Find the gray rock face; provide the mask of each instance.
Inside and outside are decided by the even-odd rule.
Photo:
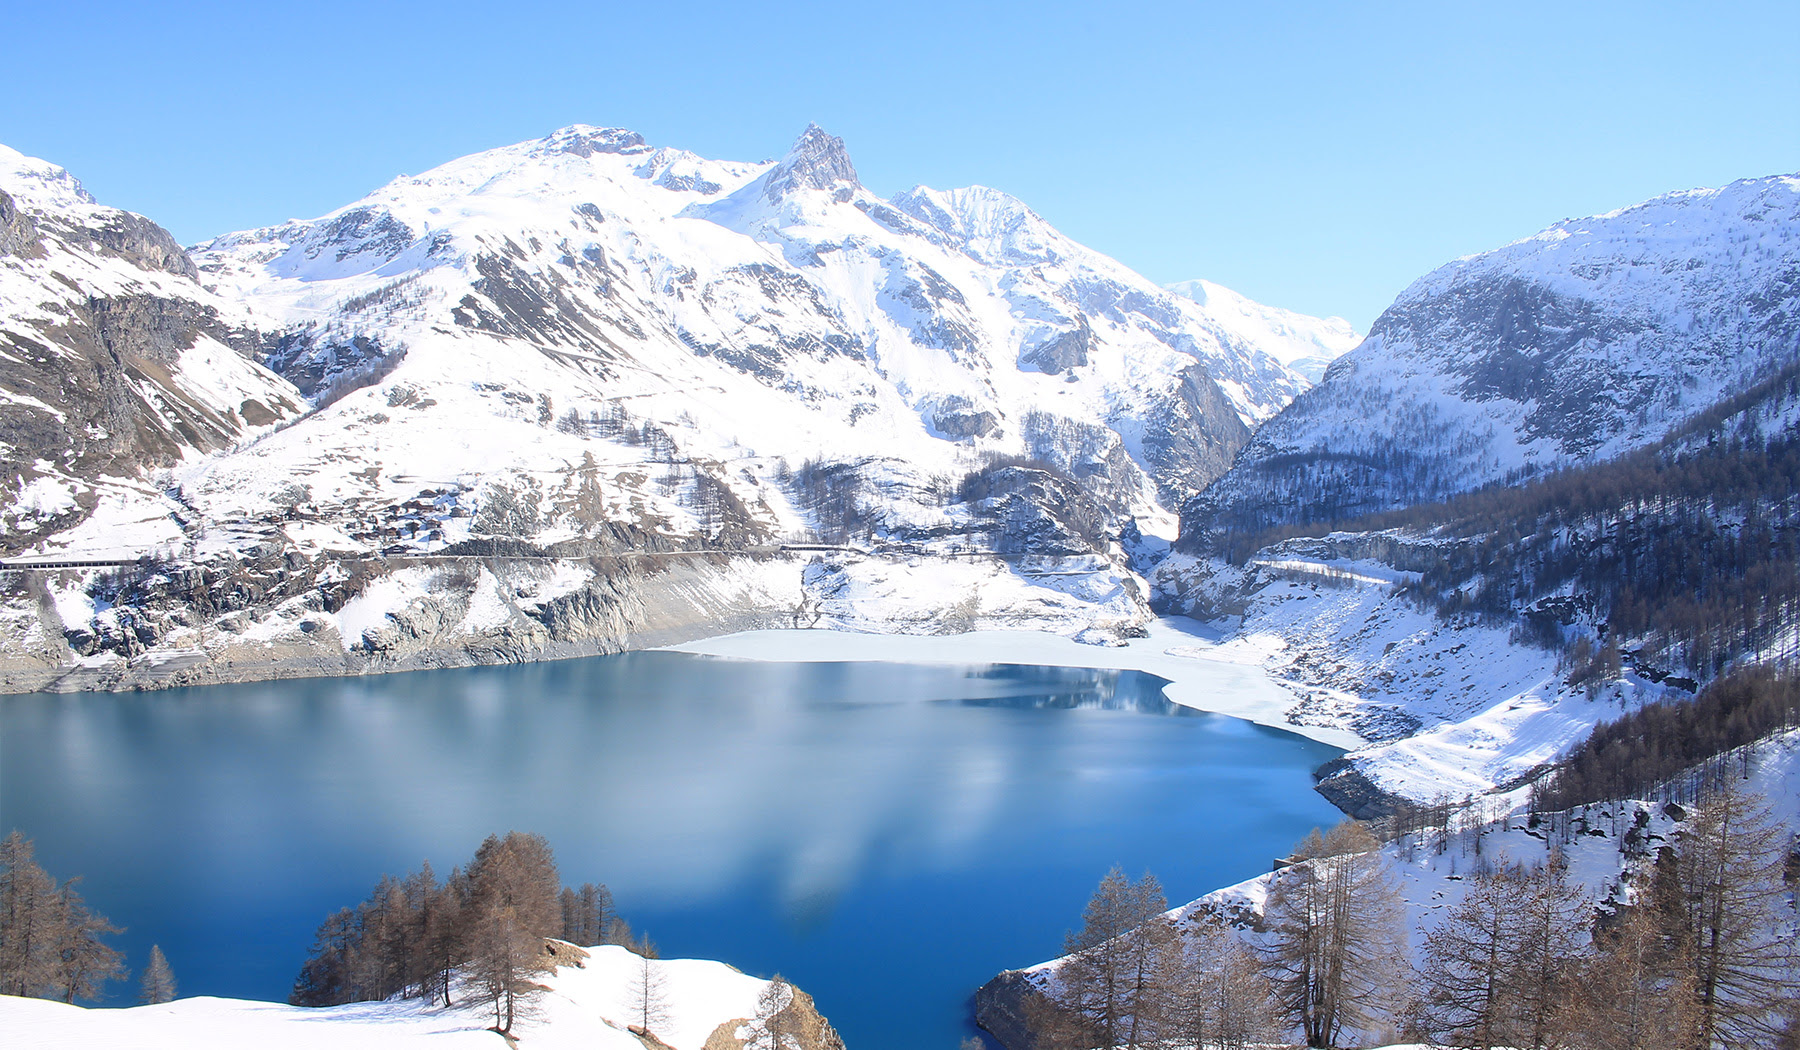
[[[1251,435],[1218,385],[1203,369],[1196,365],[1184,371],[1175,392],[1146,427],[1143,442],[1144,455],[1153,467],[1153,475],[1163,482],[1163,498],[1177,505],[1186,493],[1164,479],[1184,478],[1195,487],[1202,487],[1224,474]]]
[[[0,267],[50,267],[58,279],[25,284],[31,291],[0,315],[0,462],[0,551],[12,552],[85,516],[99,498],[91,486],[104,478],[139,478],[191,455],[226,447],[252,427],[300,414],[292,388],[242,359],[255,337],[226,327],[213,300],[194,282],[195,264],[167,232],[140,216],[96,205],[59,169],[33,161],[17,178],[26,194],[61,191],[62,208],[25,207],[11,194],[0,190]],[[46,476],[73,502],[46,519],[32,498],[21,510],[11,505],[23,486]],[[182,360],[191,350],[208,359],[190,372]]]
[[[131,477],[178,460],[184,447],[206,451],[226,446],[243,431],[246,411],[264,418],[298,415],[299,406],[289,401],[247,399],[243,405],[222,405],[189,389],[170,366],[201,337],[228,338],[213,315],[194,301],[148,295],[95,296],[71,304],[61,323],[32,332],[0,328],[0,389],[31,400],[0,403],[0,424],[7,448],[0,456],[0,472],[12,479],[36,477],[35,461],[48,458],[78,478]],[[32,407],[33,402],[51,407],[54,413]]]
[[[185,251],[167,231],[144,217],[114,209],[108,209],[107,221],[102,224],[84,228],[97,254],[121,259],[141,269],[170,273],[191,279],[197,276],[195,265]]]
[[[38,233],[29,216],[20,211],[10,195],[0,190],[0,255],[26,256],[28,252],[35,254],[41,250],[38,244]]]
[[[712,586],[718,568],[693,559],[668,562],[600,560],[592,564],[600,570],[584,587],[543,604],[510,604],[506,618],[474,638],[459,632],[477,576],[452,564],[443,568],[441,585],[344,644],[325,615],[355,597],[343,584],[346,565],[328,559],[296,562],[271,554],[182,569],[163,565],[128,574],[104,596],[116,604],[87,625],[56,629],[54,640],[31,655],[9,650],[0,661],[0,692],[145,689],[302,676],[329,676],[578,657],[672,644],[729,631],[793,626],[792,613],[722,596]],[[191,624],[198,610],[217,619],[205,649],[175,660],[144,658],[169,631]],[[547,571],[543,560],[496,557],[486,563],[511,589],[528,585]],[[14,594],[0,596],[0,614],[30,613],[49,598]],[[351,576],[373,582],[388,568],[350,564]],[[271,646],[262,640],[273,625],[284,625]],[[265,635],[241,640],[237,636],[255,627]],[[89,657],[85,666],[75,666],[75,655]]]
[[[1037,1050],[1037,1043],[1026,1020],[1029,1000],[1043,1000],[1023,971],[1006,971],[991,979],[977,990],[974,997],[974,1011],[977,1024],[991,1035],[1007,1050]]]
[[[1356,768],[1352,759],[1338,759],[1321,767],[1315,774],[1317,781],[1315,789],[1337,808],[1357,820],[1372,820],[1392,815],[1404,801],[1378,787]]]
[[[1084,315],[1077,315],[1075,327],[1054,336],[1020,354],[1019,365],[1022,370],[1042,372],[1051,375],[1057,375],[1069,369],[1087,364],[1093,339],[1092,329]]]
[[[965,397],[949,397],[940,402],[931,413],[931,423],[934,430],[947,437],[958,440],[985,437],[998,432],[1000,428],[1000,419],[994,412],[978,408]]]
[[[860,183],[842,139],[828,134],[815,124],[810,124],[794,144],[787,156],[769,176],[764,195],[772,202],[777,202],[796,189],[833,191],[841,201],[849,201]]]
[[[648,146],[640,134],[624,129],[576,126],[563,129],[548,139],[545,146],[549,149],[581,157],[587,157],[597,154],[621,154],[628,155],[651,152],[652,147]]]

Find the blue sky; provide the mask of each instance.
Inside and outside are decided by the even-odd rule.
[[[98,3],[12,3],[5,89],[0,95],[0,142],[69,167],[102,201],[146,213],[184,240],[333,210],[396,176],[578,122],[632,127],[656,142],[733,160],[778,157],[809,120],[845,138],[864,183],[877,192],[983,183],[1015,193],[1065,232],[1162,282],[1205,276],[1269,303],[1368,324],[1401,288],[1437,264],[1527,235],[1561,218],[1608,210],[1666,191],[1800,169],[1800,3],[1073,4],[563,3]]]

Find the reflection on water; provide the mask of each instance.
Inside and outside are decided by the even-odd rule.
[[[515,828],[547,835],[567,881],[606,880],[627,915],[669,954],[720,957],[753,972],[783,972],[810,989],[857,1050],[956,1044],[964,997],[989,974],[1050,955],[1098,876],[1113,862],[1155,870],[1177,897],[1253,875],[1330,811],[1310,790],[1309,770],[1337,752],[1297,737],[1168,705],[1158,679],[1134,672],[1037,667],[747,663],[661,652],[535,665],[209,688],[142,695],[0,698],[0,825],[35,837],[42,862],[56,875],[84,874],[88,898],[130,932],[122,939],[137,965],[160,942],[188,993],[283,998],[320,918],[364,895],[380,873],[461,862],[487,833]]]

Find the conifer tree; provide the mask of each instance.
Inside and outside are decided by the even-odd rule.
[[[1255,955],[1218,922],[1207,922],[1185,937],[1173,939],[1163,946],[1161,964],[1163,1000],[1158,1031],[1159,1041],[1179,1050],[1241,1050],[1248,1045],[1273,1041],[1278,1034],[1271,989]]]
[[[1629,909],[1621,924],[1596,936],[1596,952],[1578,969],[1565,1018],[1568,1044],[1586,1050],[1672,1050],[1694,1046],[1697,1031],[1692,961],[1684,942],[1666,937],[1652,910],[1645,908]]]
[[[631,991],[633,1004],[633,1013],[637,1021],[637,1028],[646,1034],[666,1024],[668,1019],[668,1006],[664,979],[660,969],[650,956],[640,956],[638,966],[633,975]]]
[[[1464,878],[1468,886],[1463,898],[1427,933],[1420,973],[1426,991],[1421,1006],[1430,1032],[1458,1045],[1491,1050],[1507,1031],[1506,1018],[1509,969],[1521,952],[1513,909],[1521,889],[1518,873],[1503,869]]]
[[[1146,1033],[1142,1029],[1157,1000],[1154,981],[1160,941],[1151,930],[1140,930],[1168,907],[1159,883],[1149,872],[1134,883],[1115,865],[1103,878],[1083,912],[1083,927],[1065,938],[1065,952],[1071,955],[1059,972],[1067,1006],[1085,1017],[1099,1037],[1098,1047],[1108,1050],[1121,1046],[1136,1046]]]
[[[1524,892],[1515,918],[1518,923],[1517,955],[1510,968],[1506,987],[1511,1001],[1508,1013],[1514,1046],[1544,1050],[1560,1043],[1571,981],[1586,951],[1582,941],[1592,922],[1592,909],[1580,889],[1568,880],[1566,864],[1558,851],[1554,851],[1546,864],[1525,873],[1521,885]]]
[[[1539,1050],[1554,1043],[1571,970],[1578,957],[1584,907],[1579,890],[1569,885],[1559,858],[1535,870],[1514,866],[1477,872],[1465,878],[1467,893],[1427,935],[1420,970],[1425,996],[1420,1005],[1421,1018],[1428,1030],[1461,1046],[1489,1048],[1498,1045]]]
[[[124,932],[104,917],[89,910],[73,887],[79,876],[64,883],[56,898],[57,928],[53,993],[66,1003],[99,998],[103,983],[124,976],[123,954],[101,941],[103,935]]]
[[[38,996],[53,983],[55,972],[55,945],[58,937],[57,886],[35,860],[33,844],[16,830],[0,841],[0,993],[18,996]]]
[[[152,1005],[170,1002],[177,996],[177,984],[164,954],[158,945],[153,945],[148,963],[141,977],[139,1003],[143,1005]]]
[[[1406,965],[1407,951],[1400,927],[1402,912],[1398,886],[1384,864],[1372,835],[1359,822],[1345,821],[1326,835],[1301,843],[1301,860],[1273,876],[1264,915],[1272,934],[1264,957],[1265,971],[1275,986],[1278,1006],[1285,1017],[1303,1031],[1308,1047],[1333,1047],[1346,1030],[1372,1028],[1397,1001],[1400,970]]]
[[[466,944],[471,970],[485,996],[494,1003],[496,1032],[510,1034],[513,1024],[543,989],[534,979],[546,969],[541,949],[543,940],[561,931],[560,887],[549,844],[539,835],[510,832],[503,838],[490,836],[478,849],[468,873],[471,886]]]
[[[1750,1050],[1770,1046],[1779,1038],[1784,1008],[1796,995],[1776,919],[1785,908],[1786,888],[1782,880],[1787,836],[1774,819],[1766,802],[1729,781],[1693,811],[1678,838],[1677,863],[1685,922],[1682,931],[1692,949],[1700,1047]]]
[[[794,1000],[793,988],[780,974],[776,974],[758,996],[755,1014],[749,1025],[749,1037],[744,1050],[799,1050],[800,1036],[798,1021],[792,1008]]]
[[[122,931],[88,908],[75,888],[76,878],[59,886],[36,862],[32,843],[16,830],[0,841],[0,994],[61,999],[66,1002],[99,997],[104,983],[123,973],[122,955],[100,938]]]

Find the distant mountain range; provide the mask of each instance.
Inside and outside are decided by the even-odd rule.
[[[149,552],[220,570],[275,555],[289,577],[264,579],[250,605],[281,595],[286,602],[326,590],[292,611],[292,635],[309,647],[382,557],[470,555],[505,548],[584,558],[603,553],[767,547],[783,541],[826,539],[944,553],[1088,558],[1097,600],[1060,569],[1052,593],[1030,580],[1014,600],[964,623],[1047,623],[1074,632],[1099,608],[1116,631],[1148,614],[1129,567],[1136,536],[1174,533],[1180,503],[1224,471],[1253,428],[1274,415],[1311,381],[1286,363],[1310,367],[1348,347],[1350,328],[1260,306],[1213,285],[1164,289],[1066,238],[1013,197],[986,188],[918,189],[882,201],[860,184],[842,142],[810,127],[781,161],[746,165],[651,146],[631,131],[580,126],[402,178],[332,215],[221,237],[185,252],[145,219],[92,203],[71,176],[10,151],[0,156],[0,192],[6,193],[5,339],[24,350],[0,363],[7,482],[0,486],[0,548],[49,557],[134,559]],[[34,666],[56,653],[65,628],[85,639],[77,648],[129,658],[140,643],[155,648],[172,634],[100,602],[101,621],[40,623]],[[422,648],[498,648],[518,654],[540,647],[543,623],[512,623],[529,636],[522,652],[473,619],[479,576]],[[355,623],[330,624],[351,657],[368,651]],[[356,584],[333,591],[327,564],[357,564]],[[124,252],[89,231],[119,228],[144,243]],[[917,611],[921,625],[943,610],[928,594]],[[77,355],[97,378],[65,381]]]

